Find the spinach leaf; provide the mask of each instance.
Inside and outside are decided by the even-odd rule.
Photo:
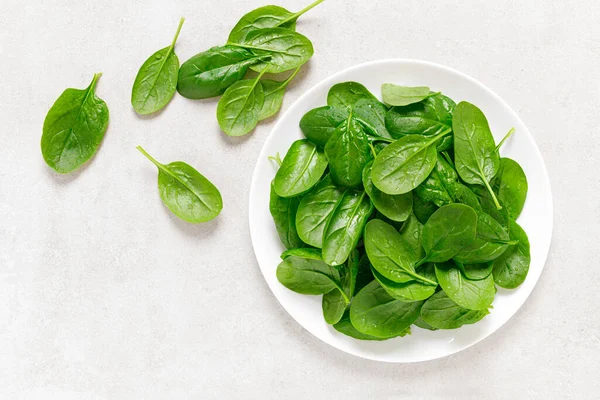
[[[300,69],[300,67],[298,67],[293,74],[284,81],[278,81],[265,79],[261,81],[264,93],[264,102],[259,114],[259,120],[263,120],[272,117],[280,110],[283,100],[285,89],[294,77],[296,76]]]
[[[269,61],[261,61],[251,65],[251,69],[258,72],[280,73],[297,68],[306,63],[314,53],[312,42],[304,36],[296,32],[282,28],[264,28],[249,32],[242,43],[227,42],[228,45],[240,47],[250,50],[258,56],[270,56]]]
[[[439,329],[435,328],[423,320],[423,319],[419,314],[419,316],[416,321],[415,319],[414,325],[420,328],[432,331],[435,331]]]
[[[324,179],[319,182],[311,192],[304,196],[300,202],[296,216],[296,225],[300,238],[309,245],[321,248],[323,244],[323,236],[325,228],[337,204],[342,198],[344,191],[335,186],[332,181],[329,174]]]
[[[242,136],[248,133],[254,129],[260,120],[260,114],[265,102],[265,96],[263,87],[260,82],[261,74],[257,78],[253,79],[243,80],[236,82],[227,89],[219,101],[217,109],[217,118],[221,129],[229,136]]]
[[[473,191],[476,195],[481,206],[481,211],[487,214],[497,221],[508,233],[509,231],[509,226],[510,218],[508,210],[505,206],[502,200],[497,199],[502,207],[501,209],[497,209],[493,200],[488,191],[485,187],[481,186],[476,186],[472,186]]]
[[[358,331],[368,335],[384,338],[388,338],[400,335],[405,330],[418,318],[420,309],[423,303],[422,301],[410,302],[406,302],[393,298],[381,287],[377,281],[373,281],[361,290],[353,300],[350,309],[350,319],[352,324]]]
[[[412,212],[413,200],[413,195],[409,193],[398,195],[389,195],[382,192],[373,185],[371,177],[372,175],[372,160],[365,167],[362,174],[362,180],[364,188],[376,209],[388,218],[394,221],[405,221]]]
[[[436,142],[450,133],[449,129],[432,138],[416,135],[406,136],[388,145],[375,159],[372,171],[373,184],[380,190],[388,194],[401,194],[410,192],[423,182],[429,175],[437,162]]]
[[[385,126],[385,117],[388,110],[386,106],[378,100],[370,98],[361,98],[354,104],[352,112],[354,118],[358,121],[365,127],[367,131],[374,135],[385,138],[392,138]]]
[[[324,147],[337,127],[348,120],[349,116],[348,112],[344,109],[337,108],[335,107],[325,106],[311,110],[304,115],[300,121],[300,128],[308,140],[321,147]]]
[[[365,228],[364,237],[364,243],[367,254],[374,269],[384,277],[392,281],[399,283],[405,283],[414,280],[418,280],[437,287],[437,282],[417,273],[414,266],[418,260],[416,254],[412,251],[411,247],[392,226],[378,219],[375,219],[368,222]]]
[[[439,284],[450,299],[460,306],[470,310],[487,310],[492,304],[496,291],[493,279],[491,275],[481,280],[471,280],[465,277],[459,268],[452,262],[447,262],[442,264],[435,264],[435,271]]]
[[[337,127],[328,141],[324,149],[328,161],[332,179],[337,185],[351,188],[360,186],[362,182],[362,171],[372,156],[367,135],[362,128],[353,118],[349,117],[346,122]]]
[[[406,106],[411,104],[420,102],[427,98],[440,94],[439,92],[435,93],[431,93],[429,87],[409,87],[386,83],[382,85],[381,89],[382,93],[383,101],[390,106]]]
[[[426,255],[422,247],[422,237],[423,225],[414,214],[411,214],[402,226],[399,232],[402,238],[408,243],[415,254],[417,259],[421,259]]]
[[[386,340],[389,338],[381,338],[365,334],[357,330],[352,324],[350,318],[350,311],[346,310],[339,322],[332,326],[337,330],[337,331],[346,335],[353,338],[360,340],[372,340],[379,341]],[[410,333],[409,327],[399,336],[405,336],[406,332]]]
[[[283,261],[284,260],[289,257],[293,256],[297,256],[301,258],[318,260],[322,261],[322,257],[320,249],[302,247],[304,248],[293,248],[285,250],[280,257]]]
[[[44,160],[55,171],[62,174],[71,172],[79,168],[95,154],[104,136],[108,125],[109,113],[106,103],[94,94],[95,86],[101,74],[95,74],[89,86],[84,90],[70,88],[65,90],[55,102],[49,111],[44,121],[41,143],[41,149]]]
[[[342,198],[336,206],[326,226],[323,237],[323,258],[326,263],[330,265],[340,265],[344,263],[352,251],[356,246],[363,232],[363,230],[373,210],[373,206],[368,197],[364,191],[351,190],[347,190]]]
[[[425,224],[431,216],[439,208],[432,202],[424,202],[420,197],[415,194],[413,197],[413,212],[416,218],[423,224]]]
[[[278,196],[274,189],[274,186],[272,182],[271,187],[269,208],[272,216],[280,239],[283,245],[288,249],[300,248],[304,245],[298,234],[296,227],[296,215],[300,200],[296,197],[292,198],[285,198]]]
[[[469,310],[458,305],[450,299],[444,291],[440,291],[428,299],[423,305],[421,309],[421,316],[423,320],[431,326],[438,329],[457,329],[464,325],[476,323],[485,317],[490,312],[487,310]]]
[[[184,162],[178,161],[167,164],[161,164],[148,154],[141,146],[137,146],[138,150],[154,164],[159,169],[158,182],[160,196],[164,204],[178,217],[190,223],[198,223],[210,221],[218,216],[223,207],[222,198],[220,192],[211,182],[192,167]]]
[[[131,104],[136,112],[143,115],[155,112],[163,108],[171,99],[175,93],[177,86],[179,63],[178,58],[174,51],[175,45],[185,19],[181,18],[177,31],[171,45],[156,52],[146,60],[140,69],[137,75],[132,89]]]
[[[517,242],[511,242],[508,234],[498,222],[488,215],[482,212],[477,212],[477,230],[475,239],[471,244],[464,248],[454,256],[454,260],[464,264],[472,264],[489,262],[499,257],[507,248],[508,244],[514,244]]]
[[[318,183],[327,167],[327,160],[323,152],[307,140],[298,140],[293,143],[285,157],[281,166],[277,172],[274,181],[274,188],[276,193],[282,197],[293,197],[309,191],[312,187]]]
[[[371,265],[368,258],[366,254],[362,254],[360,258],[358,267],[358,271],[354,293],[356,293],[366,286],[368,284],[374,280],[374,275],[373,277]]]
[[[421,102],[401,107],[394,107],[387,113],[385,121],[388,132],[395,138],[400,138],[407,135],[417,134],[429,137],[433,137],[447,130],[452,128],[452,114],[456,106],[453,100],[443,95],[439,94],[426,99]],[[452,142],[452,136],[447,136],[437,144],[439,152],[451,148]]]
[[[295,30],[297,19],[302,15],[325,0],[318,0],[300,11],[293,13],[281,7],[272,5],[264,6],[256,9],[244,15],[234,27],[229,36],[228,41],[240,43],[244,41],[248,34],[253,31],[262,28],[282,27],[291,30]]]
[[[276,275],[280,283],[289,289],[300,294],[315,295],[325,294],[335,289],[341,289],[339,271],[335,268],[326,264],[325,262],[311,258],[304,258],[297,256],[290,256],[283,260],[277,267]]]
[[[343,315],[354,293],[358,271],[359,259],[359,255],[357,250],[354,250],[349,257],[345,266],[340,272],[341,278],[341,287],[344,293],[337,289],[335,289],[323,295],[322,302],[322,308],[325,320],[328,324],[335,324],[339,322]]]
[[[419,301],[425,300],[434,294],[436,290],[436,286],[430,285],[417,280],[413,280],[403,283],[398,283],[386,278],[373,268],[372,273],[383,289],[393,298],[408,302]],[[433,264],[425,264],[421,269],[420,274],[427,277],[432,280],[437,280],[433,268]]]
[[[331,87],[328,93],[327,99],[327,103],[329,106],[341,108],[351,111],[359,100],[364,99],[368,99],[378,101],[378,99],[361,84],[356,82],[342,82],[344,83],[339,83]]]
[[[518,240],[518,244],[510,246],[501,256],[494,261],[493,266],[493,276],[495,281],[498,286],[509,289],[515,288],[523,283],[528,273],[531,259],[530,250],[530,244],[526,233],[515,221],[510,221],[510,238],[513,240]]]
[[[497,208],[502,209],[490,185],[490,181],[496,176],[500,166],[499,156],[495,148],[495,143],[486,118],[481,110],[468,102],[460,102],[454,111],[453,120],[455,164],[457,172],[464,181],[470,184],[485,185]]]
[[[482,263],[476,264],[464,264],[454,261],[456,265],[461,271],[467,279],[474,280],[478,280],[487,278],[492,272],[493,266],[493,262]]]
[[[244,78],[250,66],[264,59],[264,56],[256,56],[246,49],[232,46],[217,46],[194,56],[182,64],[178,74],[177,91],[184,97],[192,99],[202,99],[220,96],[234,83]]]
[[[506,207],[511,219],[516,220],[520,214],[524,206],[527,195],[528,187],[527,179],[520,165],[515,161],[509,158],[501,158],[499,172],[492,184],[493,189],[498,195],[498,201]]]
[[[422,239],[423,247],[426,253],[425,258],[420,262],[443,262],[449,260],[462,250],[473,242],[476,236],[477,222],[477,213],[472,208],[462,204],[451,204],[439,208],[429,219],[423,228]]]

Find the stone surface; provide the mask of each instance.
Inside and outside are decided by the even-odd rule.
[[[502,2],[390,0],[364,1],[328,0],[299,21],[299,28],[314,41],[316,55],[291,86],[284,100],[284,110],[309,87],[342,68],[375,59],[401,57],[422,59],[448,65],[477,78],[501,95],[518,113],[533,134],[546,161],[555,193],[555,233],[546,268],[527,304],[498,332],[470,349],[441,360],[413,365],[391,365],[358,359],[330,347],[308,334],[285,312],[268,290],[254,259],[247,224],[249,182],[258,153],[274,122],[263,124],[252,134],[240,139],[227,138],[217,129],[215,100],[193,102],[177,96],[163,112],[151,118],[137,118],[130,105],[130,90],[138,68],[151,53],[169,44],[181,15],[187,19],[176,47],[180,60],[226,40],[229,29],[245,11],[265,4],[265,0],[139,1],[61,1],[53,2],[4,0],[0,4],[1,142],[0,157],[0,399],[226,399],[243,398],[514,399],[563,398],[594,399],[599,397],[600,319],[598,281],[600,129],[597,118],[600,108],[600,48],[598,44],[600,8],[593,0],[567,1],[506,0]],[[38,149],[45,112],[66,87],[86,87],[95,72],[104,72],[96,91],[110,107],[110,126],[97,156],[81,172],[59,177],[45,165]],[[221,189],[226,207],[217,221],[196,227],[180,222],[162,204],[157,193],[155,168],[134,149],[139,143],[161,161],[184,160],[199,169]],[[296,11],[309,0],[281,0],[281,5]]]

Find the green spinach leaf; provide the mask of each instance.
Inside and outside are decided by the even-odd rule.
[[[280,283],[289,289],[300,294],[315,295],[325,294],[335,289],[341,289],[339,271],[335,268],[326,264],[325,262],[311,258],[304,258],[297,256],[290,256],[283,260],[277,267],[276,275]]]
[[[403,283],[398,283],[386,278],[373,268],[372,272],[375,278],[388,294],[394,298],[397,299],[408,302],[425,300],[434,294],[436,290],[436,286],[430,285],[417,280],[413,280]],[[436,280],[435,272],[433,269],[433,264],[426,264],[421,267],[418,273],[434,281]]]
[[[282,197],[293,197],[299,195],[308,191],[319,182],[327,166],[327,160],[322,150],[307,140],[298,140],[293,143],[285,157],[281,166],[277,172],[274,181],[274,188],[276,193]]]
[[[263,120],[271,117],[278,113],[282,105],[285,89],[291,81],[299,72],[300,68],[299,67],[284,81],[278,81],[265,79],[261,81],[264,93],[264,102],[259,114],[259,120]]]
[[[524,206],[527,195],[528,188],[528,184],[526,176],[520,165],[515,161],[509,158],[501,158],[499,172],[492,184],[493,189],[497,193],[499,202],[505,206],[511,219],[516,220],[520,214]]]
[[[367,129],[365,130],[373,135],[385,138],[392,138],[385,126],[385,119],[388,109],[384,104],[377,100],[370,98],[361,98],[354,104],[352,112],[354,118],[362,124]]]
[[[223,208],[222,198],[220,192],[211,182],[192,167],[184,162],[178,161],[167,164],[161,164],[148,154],[142,147],[138,145],[137,149],[158,168],[158,185],[161,199],[170,211],[180,218],[191,223],[207,222],[217,217]]]
[[[359,255],[357,250],[354,250],[349,257],[345,266],[340,272],[341,278],[341,287],[344,292],[335,289],[323,295],[322,304],[322,308],[325,320],[328,324],[335,324],[340,321],[354,293],[358,271],[359,261]]]
[[[488,215],[482,212],[477,212],[477,230],[475,239],[471,244],[464,248],[454,256],[454,260],[464,264],[474,264],[492,261],[500,256],[506,250],[508,245],[514,243],[510,241],[509,235],[497,221]]]
[[[104,136],[108,125],[109,113],[106,103],[95,95],[95,86],[101,74],[95,74],[89,86],[84,90],[70,88],[65,90],[55,102],[49,111],[44,121],[41,143],[41,149],[44,160],[55,171],[62,174],[71,172],[79,168],[95,154]]]
[[[460,306],[470,310],[487,310],[492,304],[496,291],[493,279],[491,275],[483,279],[477,280],[471,280],[465,277],[459,268],[452,262],[448,262],[435,265],[435,271],[439,284],[450,299]]]
[[[413,195],[409,193],[398,195],[389,195],[382,192],[373,185],[371,175],[372,177],[372,161],[365,166],[362,175],[362,180],[364,188],[376,209],[389,219],[400,222],[406,220],[412,212],[413,200]]]
[[[359,100],[364,99],[368,99],[378,101],[376,97],[361,84],[356,82],[342,82],[331,87],[328,93],[327,102],[329,106],[341,108],[351,111]]]
[[[476,264],[464,264],[454,261],[454,263],[461,271],[467,279],[474,280],[478,280],[487,278],[492,272],[493,266],[493,262],[482,263]]]
[[[171,45],[156,52],[145,61],[138,73],[135,80],[132,91],[131,102],[134,109],[137,113],[143,115],[153,113],[163,108],[171,99],[175,93],[177,86],[179,63],[178,58],[174,51],[175,45],[185,19],[181,18],[177,31]]]
[[[298,234],[296,227],[296,216],[300,200],[298,197],[288,198],[279,197],[275,191],[272,182],[271,187],[269,209],[275,224],[279,237],[283,245],[288,249],[293,249],[302,247],[303,243]]]
[[[418,196],[414,193],[413,200],[413,212],[416,218],[423,224],[425,224],[431,216],[439,208],[432,202],[425,202]]]
[[[325,228],[337,204],[342,198],[344,191],[333,184],[330,175],[328,175],[316,185],[314,189],[304,196],[300,202],[296,216],[296,225],[300,238],[309,245],[321,248],[323,244],[323,236]]]
[[[310,248],[302,247],[304,248],[294,248],[285,250],[280,257],[283,261],[284,260],[289,257],[293,256],[297,256],[301,258],[318,260],[322,261],[322,257],[320,249]]]
[[[353,338],[360,340],[369,340],[380,341],[390,339],[388,338],[381,338],[365,334],[357,330],[352,324],[350,318],[350,311],[346,310],[339,322],[333,326],[337,331],[346,335]],[[408,328],[399,336],[403,336],[410,333],[410,328]]]
[[[423,320],[431,326],[438,329],[457,329],[464,325],[476,323],[485,317],[490,312],[487,310],[471,310],[461,307],[450,299],[444,291],[440,291],[428,299],[423,305],[421,309],[421,316]]]
[[[229,136],[242,136],[248,133],[254,129],[260,120],[260,115],[265,102],[265,96],[263,86],[260,82],[261,75],[254,79],[244,80],[236,82],[227,89],[219,101],[217,109],[217,118],[221,129]]]
[[[513,240],[518,240],[518,244],[510,246],[501,256],[494,261],[493,266],[493,276],[495,281],[498,286],[509,289],[515,288],[523,283],[528,273],[531,260],[530,249],[530,244],[526,233],[515,221],[510,221],[510,238]]]
[[[411,214],[402,226],[399,232],[402,238],[408,243],[415,254],[417,259],[422,259],[425,255],[424,249],[422,247],[422,237],[423,225],[414,214]]]
[[[340,265],[344,263],[352,251],[356,246],[363,232],[364,227],[373,211],[373,206],[368,197],[364,191],[351,190],[347,190],[342,198],[336,206],[327,224],[323,237],[323,260],[330,265]]]
[[[409,87],[386,83],[382,85],[381,89],[382,93],[383,101],[390,106],[406,106],[411,104],[420,102],[427,98],[440,94],[441,93],[431,93],[429,87]]]
[[[348,112],[344,109],[337,108],[328,106],[324,106],[311,110],[304,115],[300,121],[300,128],[308,140],[321,147],[324,147],[338,126],[347,121],[349,117]]]

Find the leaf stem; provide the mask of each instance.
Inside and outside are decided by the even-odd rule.
[[[515,129],[513,126],[500,142],[496,147],[495,151],[498,152],[507,139],[508,139],[514,134],[515,130]]]
[[[481,177],[492,198],[497,209],[497,210],[501,210],[503,208],[502,207],[499,203],[496,196],[491,187],[488,181],[482,173]]]
[[[434,143],[448,134],[452,132],[452,128],[447,128],[447,129],[434,137],[432,139],[428,145]]]
[[[392,139],[383,137],[377,137],[369,136],[368,139],[370,142],[370,143],[378,141],[382,141],[388,143],[392,143],[396,141],[396,139]]]
[[[282,161],[279,152],[278,153],[277,151],[276,156],[268,156],[268,158],[269,160],[274,161],[280,166],[282,165]]]
[[[156,160],[144,150],[141,146],[137,146],[136,149],[137,149],[147,158],[153,163],[160,169],[162,169],[163,165]]]
[[[98,80],[102,75],[101,71],[100,73],[95,73],[91,82],[89,86],[89,91],[93,92],[95,88],[96,84]]]
[[[450,156],[447,152],[448,151],[443,151],[442,154],[448,163],[454,168],[455,168],[454,162],[452,160]]]
[[[302,15],[318,5],[324,1],[325,0],[316,0],[316,1],[303,9],[295,13],[294,13],[289,17],[283,20],[275,26],[278,27],[284,25],[289,22],[296,20]]]
[[[181,17],[180,20],[177,30],[171,45],[170,48],[172,49],[174,48],[181,30],[182,28],[182,26],[185,20],[185,18]]]
[[[368,144],[370,148],[373,155],[373,158],[376,158],[377,154],[375,149],[371,141],[368,141]]]

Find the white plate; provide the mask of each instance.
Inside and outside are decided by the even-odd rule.
[[[550,183],[542,157],[530,133],[514,111],[498,96],[478,81],[451,68],[423,61],[398,59],[370,62],[346,69],[326,79],[308,91],[279,119],[262,148],[253,176],[249,204],[249,219],[252,242],[259,265],[270,288],[281,304],[298,323],[321,340],[345,352],[369,359],[390,362],[418,362],[447,356],[467,348],[487,337],[503,325],[523,304],[533,289],[543,269],[550,246],[553,223],[553,210]],[[276,167],[267,157],[279,153],[284,156],[292,142],[303,137],[298,122],[307,111],[326,104],[327,92],[332,85],[346,81],[362,82],[373,94],[380,97],[380,87],[383,82],[409,86],[429,86],[433,90],[442,92],[457,102],[464,100],[477,105],[487,116],[496,140],[500,140],[511,127],[515,127],[516,133],[501,149],[502,156],[513,158],[522,166],[528,179],[529,189],[526,203],[518,222],[527,233],[531,244],[531,265],[526,281],[516,290],[499,289],[490,314],[480,322],[453,330],[428,331],[412,326],[412,335],[380,342],[360,341],[346,336],[336,331],[324,321],[321,308],[321,297],[296,294],[282,286],[276,278],[276,268],[280,261],[279,257],[284,248],[280,242],[268,208],[271,181],[276,173]],[[510,345],[510,338],[506,337],[506,344]]]

